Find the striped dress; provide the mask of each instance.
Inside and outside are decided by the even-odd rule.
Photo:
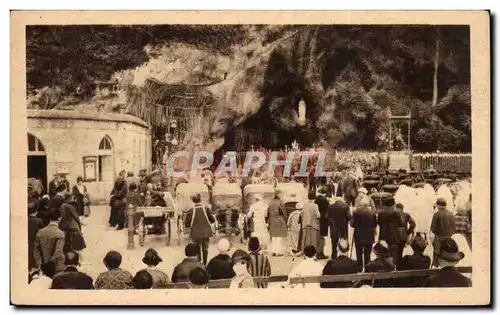
[[[251,252],[249,255],[251,260],[248,269],[249,272],[252,277],[256,277],[271,276],[271,267],[269,259],[266,255],[258,252]],[[257,288],[267,288],[267,283],[261,284],[260,282],[257,286]]]

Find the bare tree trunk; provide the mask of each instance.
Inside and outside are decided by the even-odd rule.
[[[438,35],[436,39],[436,48],[435,52],[434,69],[433,88],[433,94],[432,105],[434,108],[437,104],[438,96],[438,76],[439,56],[439,32],[438,30]]]

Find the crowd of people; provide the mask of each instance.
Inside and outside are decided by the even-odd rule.
[[[348,274],[441,268],[435,276],[394,280],[378,280],[374,282],[328,282],[313,284],[323,288],[372,286],[377,287],[407,286],[411,287],[432,286],[471,286],[470,280],[458,272],[454,266],[465,257],[464,250],[472,251],[471,228],[471,210],[450,212],[450,199],[437,198],[429,227],[421,228],[419,220],[406,210],[406,206],[392,198],[382,199],[382,209],[377,208],[371,195],[376,189],[368,191],[358,167],[338,174],[323,183],[310,182],[307,201],[297,203],[293,212],[286,210],[279,190],[269,204],[264,201],[262,195],[256,194],[246,216],[252,221],[247,251],[239,249],[232,253],[229,239],[223,238],[217,243],[218,255],[208,260],[209,241],[213,234],[212,225],[215,219],[209,208],[203,205],[199,193],[192,196],[192,207],[186,214],[184,222],[191,241],[185,248],[185,259],[176,266],[170,278],[158,266],[162,261],[155,249],[148,249],[142,261],[147,267],[134,274],[120,268],[122,257],[120,252],[109,251],[103,260],[108,271],[93,279],[78,270],[86,244],[82,233],[83,217],[90,215],[90,197],[80,176],[75,184],[72,188],[63,174],[57,174],[49,185],[47,195],[39,196],[31,194],[28,206],[29,278],[32,285],[57,289],[145,289],[165,286],[169,283],[188,283],[191,288],[207,287],[209,280],[231,279],[230,288],[268,287],[266,283],[254,283],[253,277],[271,276],[271,261],[268,255],[277,257],[289,254],[301,262],[290,272],[289,277]],[[134,207],[146,205],[166,206],[163,189],[167,185],[158,170],[148,174],[143,169],[137,178],[130,172],[121,171],[116,180],[110,198],[109,228],[120,230],[127,226],[126,210],[131,203]],[[387,173],[380,178],[380,184],[412,184],[426,180],[421,174],[414,174],[410,179]],[[329,258],[325,254],[325,242],[329,236],[332,253],[326,264],[320,262]],[[457,243],[457,234],[467,239],[465,249],[462,242]],[[410,246],[414,254],[404,255],[404,249]],[[349,244],[349,226],[354,230],[351,244]],[[432,244],[432,257],[423,253]],[[353,249],[357,255],[354,261],[351,257]],[[371,261],[372,251],[377,258]],[[295,286],[288,282],[287,287]]]

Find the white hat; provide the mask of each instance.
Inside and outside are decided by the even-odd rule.
[[[297,203],[295,208],[298,210],[299,210],[303,209],[303,205],[304,207],[303,203],[299,202]]]
[[[217,246],[218,252],[222,254],[225,253],[229,252],[231,246],[229,240],[225,238],[222,238],[218,241]]]

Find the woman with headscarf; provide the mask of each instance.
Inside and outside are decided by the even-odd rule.
[[[73,187],[72,191],[75,199],[76,209],[79,216],[84,216],[82,215],[88,216],[88,214],[85,215],[85,207],[88,206],[89,199],[86,186],[83,183],[83,179],[80,175],[78,178],[77,176],[77,182]]]
[[[263,196],[257,193],[254,197],[255,201],[250,207],[247,217],[253,220],[253,231],[251,234],[252,237],[256,237],[260,240],[261,246],[265,249],[269,243],[269,235],[267,227],[268,208],[266,204],[262,200]]]

